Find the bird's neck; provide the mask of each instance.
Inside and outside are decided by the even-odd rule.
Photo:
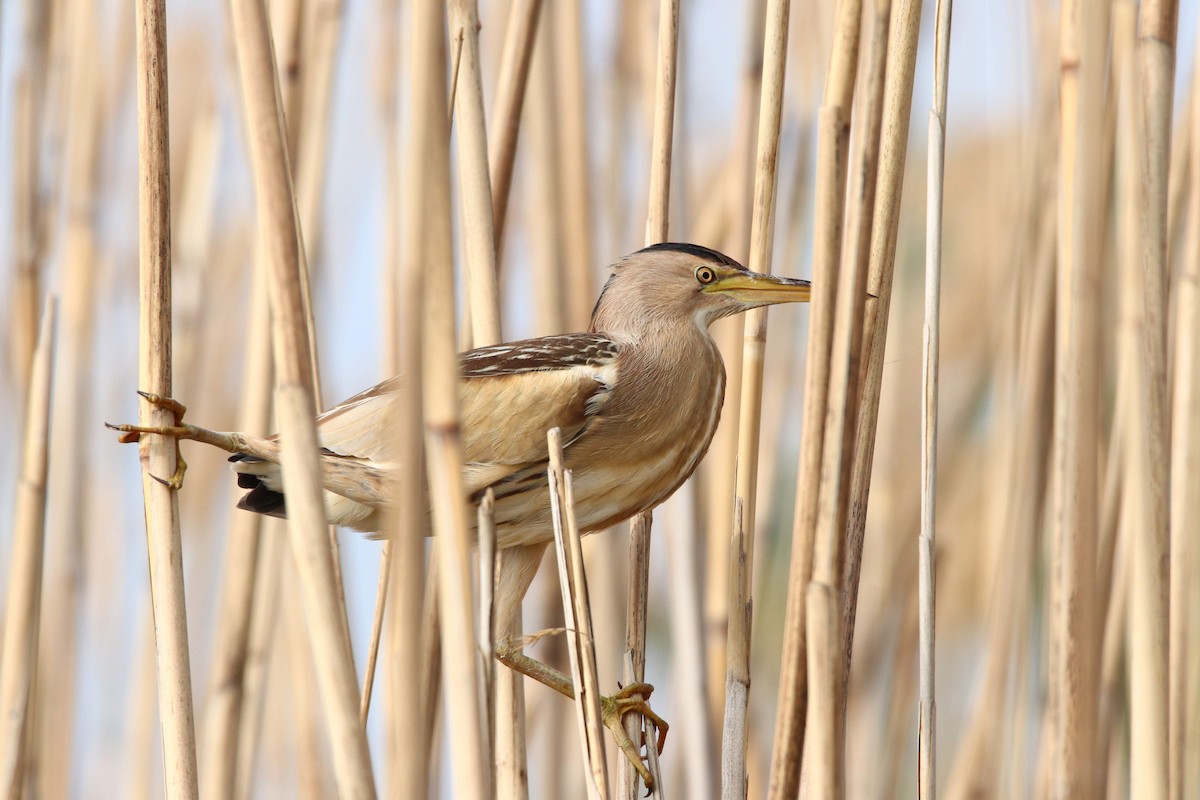
[[[710,368],[724,369],[717,346],[705,323],[677,318],[673,320],[643,320],[636,326],[610,328],[593,326],[592,332],[601,334],[622,346],[623,351],[638,351],[638,359],[657,364],[673,364],[692,363],[697,365],[706,364]]]
[[[591,322],[589,332],[603,335],[613,341],[623,345],[652,347],[659,348],[676,343],[693,350],[698,345],[706,344],[715,346],[708,329],[708,320],[698,316],[692,317],[666,313],[655,313],[653,309],[641,308],[626,308],[610,305],[597,312]]]

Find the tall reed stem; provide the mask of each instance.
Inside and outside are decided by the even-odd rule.
[[[4,797],[18,800],[24,796],[34,753],[29,753],[32,691],[36,672],[41,613],[41,596],[45,538],[46,486],[49,457],[50,409],[56,329],[56,300],[49,298],[44,307],[41,324],[29,370],[29,388],[24,419],[24,435],[21,472],[15,502],[13,534],[0,654],[0,792]]]
[[[725,712],[722,743],[722,796],[728,800],[745,796],[747,789],[746,758],[750,677],[751,595],[762,388],[767,316],[765,307],[747,312],[744,331],[733,524],[730,558],[728,653]],[[758,117],[758,136],[750,246],[749,269],[756,272],[769,273],[773,240],[777,169],[791,0],[769,0],[763,48],[763,77]]]
[[[171,266],[171,237],[165,0],[141,0],[136,4],[139,159],[139,261],[140,309],[139,388],[163,398],[172,395]],[[177,442],[166,437],[146,436],[139,449],[143,464],[143,487],[154,621],[166,793],[169,798],[197,798],[198,790],[190,663],[183,578],[182,549],[178,515],[178,487],[163,483],[162,479],[182,474]],[[143,399],[139,405],[139,422],[144,425],[177,425],[179,413]]]
[[[268,285],[273,321],[273,346],[276,375],[276,406],[281,434],[284,486],[288,499],[288,527],[310,636],[319,689],[330,733],[339,793],[346,797],[374,797],[375,789],[365,735],[358,718],[358,684],[344,624],[345,614],[327,528],[318,461],[319,447],[313,422],[316,412],[313,361],[308,319],[303,300],[305,278],[294,195],[282,119],[279,90],[266,10],[262,0],[231,0],[234,42],[240,69],[260,228],[266,250],[270,279]]]
[[[918,795],[923,800],[931,800],[936,796],[935,597],[935,551],[940,337],[940,312],[946,109],[952,0],[938,0],[936,14],[933,105],[929,117],[927,221],[926,236],[925,321],[923,340],[923,398],[921,470],[921,530],[918,542],[920,675],[919,682]]]

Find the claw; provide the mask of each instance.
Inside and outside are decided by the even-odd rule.
[[[150,403],[170,411],[175,415],[176,424],[168,426],[152,426],[104,423],[106,427],[119,433],[118,442],[127,444],[139,442],[143,434],[151,434],[174,438],[176,450],[176,468],[170,479],[151,474],[152,479],[177,491],[181,489],[187,468],[187,462],[183,459],[178,440],[182,437],[187,438],[194,430],[191,426],[182,424],[183,417],[186,412],[186,407],[175,399],[138,389],[137,394]]]
[[[618,746],[628,758],[638,772],[648,791],[652,793],[655,782],[641,755],[639,748],[635,747],[624,728],[622,722],[625,715],[632,712],[638,712],[654,724],[657,732],[657,753],[662,754],[669,725],[648,706],[648,699],[653,691],[653,686],[645,683],[635,682],[622,687],[615,695],[601,698],[602,714],[605,725],[611,730]],[[643,729],[642,736],[644,742],[645,734]]]
[[[163,485],[178,491],[182,488],[184,476],[187,470],[187,465],[178,446],[178,440],[176,440],[176,446],[177,450],[176,455],[177,465],[174,474],[169,478],[165,479],[159,476],[151,474],[150,477],[159,483]]]
[[[152,404],[174,412],[177,423],[181,422],[186,412],[186,406],[173,398],[149,392],[138,390],[137,394]]]

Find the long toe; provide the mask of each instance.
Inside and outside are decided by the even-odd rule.
[[[181,403],[173,398],[149,392],[138,390],[138,394],[152,404],[162,407],[175,413],[177,422],[181,422],[186,412],[186,407]]]
[[[623,687],[614,695],[601,698],[601,709],[604,723],[612,732],[617,744],[637,770],[648,790],[654,788],[654,780],[638,748],[629,737],[622,722],[626,714],[634,712],[641,714],[655,725],[657,733],[656,749],[661,755],[669,725],[649,707],[648,699],[654,689],[652,685],[644,683],[632,683]]]

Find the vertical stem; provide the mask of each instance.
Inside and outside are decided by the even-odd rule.
[[[554,428],[547,433],[549,456],[548,477],[556,553],[574,695],[583,761],[590,779],[587,784],[588,796],[597,800],[608,797],[608,779],[604,753],[604,730],[600,710],[600,698],[586,577],[584,573],[579,531],[576,524],[570,473],[564,472],[560,429]]]
[[[46,302],[30,368],[24,428],[20,480],[17,488],[0,660],[0,796],[14,800],[24,797],[28,771],[34,760],[29,750],[32,690],[37,663],[45,534],[46,482],[48,468],[51,396],[56,325],[56,301],[51,298]]]
[[[722,796],[727,799],[745,797],[747,789],[746,763],[748,696],[750,681],[751,586],[763,361],[766,337],[766,308],[758,308],[746,313],[738,436],[738,453],[735,472],[736,493],[730,560],[728,651],[725,717],[722,746]],[[771,0],[768,5],[763,50],[763,78],[758,117],[758,137],[749,267],[754,272],[770,273],[776,191],[776,176],[791,0]]]
[[[460,37],[462,42],[461,62],[455,99],[462,228],[464,232],[472,338],[471,346],[483,346],[498,343],[501,338],[492,193],[489,176],[487,138],[484,115],[482,80],[479,49],[479,21],[477,0],[453,0],[449,3],[452,38]]]
[[[136,6],[137,83],[139,148],[139,259],[140,309],[139,388],[167,398],[172,392],[170,189],[168,130],[165,0],[139,0]],[[193,798],[198,797],[195,738],[177,489],[156,480],[178,474],[178,443],[166,437],[149,436],[141,446],[147,537],[154,622],[166,793],[169,798]],[[141,400],[139,420],[144,425],[177,425],[175,411]]]
[[[473,610],[466,496],[463,483],[458,413],[458,362],[454,328],[454,282],[451,243],[450,175],[447,99],[444,83],[445,65],[444,13],[440,0],[418,0],[413,7],[412,28],[414,93],[412,144],[421,164],[417,169],[409,162],[410,180],[424,190],[424,225],[419,229],[410,229],[409,234],[418,238],[425,286],[423,316],[423,373],[424,432],[434,535],[434,548],[438,558],[437,593],[441,626],[442,677],[447,699],[448,734],[456,746],[453,751],[454,794],[467,800],[488,796],[490,771],[485,768]],[[487,247],[493,246],[489,231]]]
[[[422,424],[422,377],[424,270],[423,255],[423,189],[421,172],[425,167],[422,140],[416,135],[424,123],[410,106],[411,133],[404,138],[397,133],[390,146],[395,153],[389,176],[395,208],[391,227],[400,232],[398,245],[392,257],[391,294],[392,318],[383,335],[393,345],[393,356],[387,366],[388,371],[408,377],[397,387],[401,395],[392,421],[400,468],[395,483],[396,514],[384,519],[392,541],[390,656],[392,730],[389,796],[393,798],[419,798],[428,796],[431,765],[427,755],[431,746],[425,725],[437,704],[436,692],[426,693],[422,628],[425,615],[424,599],[433,564],[426,570],[425,532],[428,526],[424,480]],[[410,63],[405,70],[410,80],[410,99],[415,105],[423,90]],[[415,58],[415,33],[410,16],[407,44]]]
[[[1200,578],[1200,213],[1200,177],[1194,164],[1189,188],[1191,208],[1182,274],[1177,285],[1177,307],[1174,356],[1170,490],[1170,587],[1169,742],[1170,800],[1181,800],[1187,795],[1189,772],[1195,769],[1196,742],[1191,738],[1198,729],[1197,709],[1189,697],[1189,684],[1195,691],[1195,667],[1200,661],[1200,638],[1196,637]],[[1193,160],[1200,151],[1200,103],[1193,99],[1189,123]]]
[[[1097,592],[1095,572],[1097,502],[1098,268],[1093,237],[1102,218],[1091,177],[1097,157],[1105,44],[1108,31],[1107,8],[1074,0],[1062,6],[1060,103],[1061,127],[1059,194],[1059,254],[1054,449],[1051,653],[1050,795],[1054,798],[1092,796],[1100,790],[1095,736],[1100,635],[1094,609]]]
[[[242,737],[251,733],[242,722],[249,718],[242,710],[249,691],[248,661],[257,596],[256,587],[260,568],[280,572],[283,564],[259,562],[262,555],[263,516],[232,509],[231,514],[223,583],[218,604],[218,627],[213,649],[208,699],[203,723],[201,767],[204,773],[201,788],[204,797],[210,800],[235,797],[238,760]],[[246,349],[239,430],[264,431],[269,423],[273,375],[269,333],[270,317],[266,293],[266,276],[261,247],[256,247],[251,278],[250,318],[246,336]]]
[[[846,398],[850,401],[842,446],[844,456],[852,457],[845,535],[845,562],[841,567],[845,603],[841,615],[840,679],[836,685],[844,708],[858,595],[858,581],[878,419],[886,336],[893,281],[899,218],[921,12],[922,0],[900,0],[892,8],[880,132],[878,173],[869,250],[869,269],[866,290],[874,298],[865,305],[861,349],[849,347],[846,354]],[[826,449],[833,434],[826,419]],[[832,390],[828,408],[836,408]],[[862,300],[847,293],[848,303]],[[843,369],[836,353],[833,362]]]
[[[1139,688],[1131,705],[1131,773],[1133,795],[1154,800],[1167,797],[1170,772],[1178,789],[1181,761],[1168,761],[1169,498],[1170,456],[1167,368],[1167,208],[1178,5],[1176,0],[1147,0],[1140,5],[1137,49],[1140,71],[1139,203],[1140,275],[1143,284],[1140,335],[1142,353],[1135,366],[1143,373],[1138,383],[1145,388],[1146,437],[1144,450],[1148,496],[1146,527],[1134,533],[1132,552],[1133,573],[1129,628],[1135,644],[1131,656],[1131,681]]]
[[[488,158],[492,196],[496,259],[502,256],[504,233],[522,110],[542,4],[542,0],[514,0],[511,5],[492,116],[492,127],[488,142]]]
[[[594,277],[589,145],[586,117],[586,93],[581,0],[560,0],[552,9],[553,31],[558,114],[559,196],[561,205],[565,272],[565,298],[567,330],[582,330],[586,328],[595,296]]]
[[[655,82],[649,194],[645,239],[647,245],[666,241],[668,237],[671,164],[674,131],[679,15],[679,0],[661,0],[659,7],[657,64]],[[625,682],[644,682],[645,648],[649,582],[649,560],[651,536],[651,514],[646,512],[636,516],[631,522],[630,541],[629,599],[627,608],[626,649],[634,671],[624,675]],[[619,782],[626,797],[632,798],[638,795],[639,776],[627,759],[618,759]],[[645,721],[632,714],[625,718],[626,730],[632,740],[637,742]],[[646,741],[653,741],[653,733],[646,732]]]
[[[274,57],[263,0],[231,0],[234,40],[241,76],[261,234],[267,251],[276,377],[276,401],[281,433],[284,485],[288,500],[288,527],[311,641],[318,685],[330,733],[338,791],[345,797],[374,797],[375,791],[365,736],[359,721],[357,680],[343,622],[345,615],[328,536],[318,463],[318,443],[313,421],[316,409],[309,328],[303,302],[303,264]]]
[[[804,607],[811,572],[816,530],[827,397],[831,364],[831,341],[834,330],[834,309],[839,283],[838,266],[841,260],[848,156],[850,111],[856,79],[862,5],[861,0],[843,0],[838,4],[837,24],[819,126],[813,271],[813,299],[810,317],[801,449],[788,592],[786,630],[780,680],[780,698],[772,758],[770,792],[773,800],[795,797],[799,788],[807,700],[806,615]]]
[[[72,459],[54,461],[49,483],[55,496],[73,499],[68,503],[51,503],[45,570],[43,635],[40,641],[38,685],[56,690],[37,692],[40,789],[46,797],[66,797],[72,790],[71,754],[74,748],[85,589],[90,583],[88,552],[91,548],[89,518],[92,507],[85,478],[89,473],[89,448],[78,447],[90,425],[100,422],[88,414],[92,392],[96,284],[99,258],[97,211],[100,206],[98,130],[102,130],[101,81],[96,69],[98,48],[96,3],[91,0],[61,1],[62,57],[69,60],[62,125],[65,129],[65,184],[61,203],[64,215],[61,309],[61,347],[57,360],[52,449],[64,445],[72,451]]]
[[[936,798],[935,597],[935,556],[939,373],[942,211],[944,183],[946,106],[952,0],[939,0],[936,8],[934,98],[929,118],[925,299],[925,323],[923,339],[923,398],[921,470],[921,530],[918,543],[919,587],[919,657],[920,663],[919,696],[918,795],[923,800]]]

